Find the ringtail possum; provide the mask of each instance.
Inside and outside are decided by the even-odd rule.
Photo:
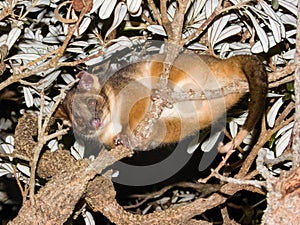
[[[59,116],[71,121],[74,133],[85,139],[96,141],[110,148],[122,143],[122,137],[131,135],[133,131],[143,118],[150,108],[152,91],[159,81],[163,68],[164,55],[158,55],[147,60],[131,64],[114,73],[105,83],[100,83],[98,76],[83,71],[78,74],[80,80],[77,86],[68,92],[58,111]],[[263,114],[268,85],[267,84],[267,76],[264,66],[256,56],[246,55],[236,56],[226,59],[220,59],[212,56],[184,53],[179,55],[172,65],[169,75],[168,86],[172,91],[181,92],[212,90],[219,89],[234,82],[248,82],[250,93],[249,112],[245,122],[234,141],[229,148],[237,147],[252,129]],[[220,118],[226,111],[239,102],[245,93],[236,92],[217,98],[176,102],[170,107],[164,109],[160,117],[153,127],[146,147],[153,148],[158,145],[178,142],[182,139],[193,134],[198,131],[209,126]]]

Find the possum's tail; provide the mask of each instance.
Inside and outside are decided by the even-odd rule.
[[[220,146],[220,152],[226,152],[240,145],[244,139],[253,128],[262,116],[265,109],[266,98],[268,89],[268,80],[266,71],[264,66],[262,62],[256,56],[248,55],[238,56],[232,57],[233,60],[238,61],[241,67],[247,78],[249,84],[250,96],[250,100],[248,108],[249,108],[248,115],[244,124],[233,141],[229,143],[224,146]]]

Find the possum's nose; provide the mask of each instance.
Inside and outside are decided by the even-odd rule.
[[[101,127],[102,123],[100,119],[92,119],[90,123],[91,124],[93,128],[97,129],[97,128]]]

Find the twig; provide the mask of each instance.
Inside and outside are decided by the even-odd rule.
[[[207,183],[208,180],[213,177],[217,174],[219,173],[219,171],[225,164],[229,158],[235,151],[236,150],[231,150],[229,151],[228,151],[223,159],[219,164],[216,169],[212,169],[212,171],[210,175],[203,179],[202,178],[198,180],[198,182],[205,183]]]
[[[56,56],[49,60],[49,62],[45,65],[37,67],[29,71],[25,72],[18,73],[14,72],[9,78],[4,81],[0,83],[0,90],[1,90],[11,84],[19,81],[34,74],[36,74],[42,71],[45,71],[51,68],[57,67],[59,60],[63,55],[64,52],[68,45],[68,44],[79,25],[84,16],[87,9],[86,10],[86,6],[81,12],[78,19],[76,23],[69,31],[62,45],[57,50],[55,50],[48,54],[51,55],[52,53],[56,53]],[[16,71],[22,71],[21,69],[25,67],[20,67],[13,70]]]
[[[162,23],[160,15],[157,9],[153,0],[148,0],[148,5],[151,11],[153,12],[154,18],[161,26],[162,24]]]
[[[218,173],[214,173],[214,177],[215,177],[221,180],[222,181],[224,181],[230,183],[241,185],[250,185],[258,187],[264,187],[266,186],[266,182],[264,181],[251,180],[247,180],[237,179],[229,177],[226,177]]]
[[[268,170],[264,165],[265,158],[267,153],[266,149],[263,148],[258,151],[258,155],[256,161],[257,166],[256,167],[259,172],[267,181],[267,183],[266,187],[270,192],[272,189],[272,182],[273,184],[276,180],[276,178],[272,176],[270,172]]]
[[[217,6],[214,10],[212,14],[208,17],[204,23],[202,23],[200,27],[191,35],[187,37],[180,42],[182,42],[181,44],[183,45],[198,37],[209,24],[213,21],[215,17],[225,12],[229,11],[233,9],[237,9],[242,7],[246,5],[250,2],[252,1],[248,0],[243,2],[242,2],[233,6],[230,6],[222,9],[220,5]]]
[[[262,129],[261,134],[257,142],[254,146],[249,154],[245,160],[239,172],[235,177],[237,178],[241,178],[245,176],[248,172],[251,166],[259,151],[266,142],[268,142],[275,133],[282,128],[287,125],[294,120],[294,116],[291,116],[291,117],[287,119],[273,128],[268,130]]]
[[[47,130],[46,132],[51,117],[55,111],[61,101],[63,97],[64,92],[74,85],[76,82],[76,80],[69,84],[65,87],[61,89],[60,94],[57,100],[53,106],[49,114],[48,113],[43,122],[44,102],[44,92],[43,88],[40,97],[41,98],[40,109],[38,117],[38,140],[37,144],[33,150],[33,158],[30,164],[31,169],[30,174],[30,183],[29,181],[30,186],[29,195],[31,202],[32,205],[34,205],[35,180],[35,174],[37,165],[40,155],[42,148],[45,143],[53,138],[66,134],[69,128],[68,128],[61,130],[49,135],[47,135]]]
[[[29,162],[31,160],[30,158],[23,155],[18,154],[14,152],[10,153],[0,153],[0,158],[6,158],[10,157],[22,160]]]

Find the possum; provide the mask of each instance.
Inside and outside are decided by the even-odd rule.
[[[80,72],[78,76],[80,80],[77,86],[68,92],[57,113],[59,117],[69,120],[72,124],[74,133],[80,137],[100,143],[111,149],[117,145],[126,143],[121,137],[129,137],[148,111],[152,102],[151,97],[160,79],[163,69],[163,63],[165,55],[158,55],[146,60],[131,64],[121,69],[108,78],[106,82],[102,84],[97,74],[90,74],[84,71]],[[208,55],[198,55],[186,53],[181,53],[172,64],[167,84],[170,89],[175,92],[201,91],[221,89],[235,82],[248,82],[250,93],[249,111],[245,123],[240,129],[236,137],[231,143],[226,145],[226,151],[240,145],[244,138],[254,127],[263,114],[268,87],[267,76],[264,65],[255,55],[241,55],[223,59]],[[146,143],[146,148],[153,148],[160,145],[178,142],[200,130],[208,127],[215,122],[231,108],[238,103],[247,91],[243,91],[209,99],[204,99],[175,102],[170,108],[165,108],[157,121],[153,126]]]

